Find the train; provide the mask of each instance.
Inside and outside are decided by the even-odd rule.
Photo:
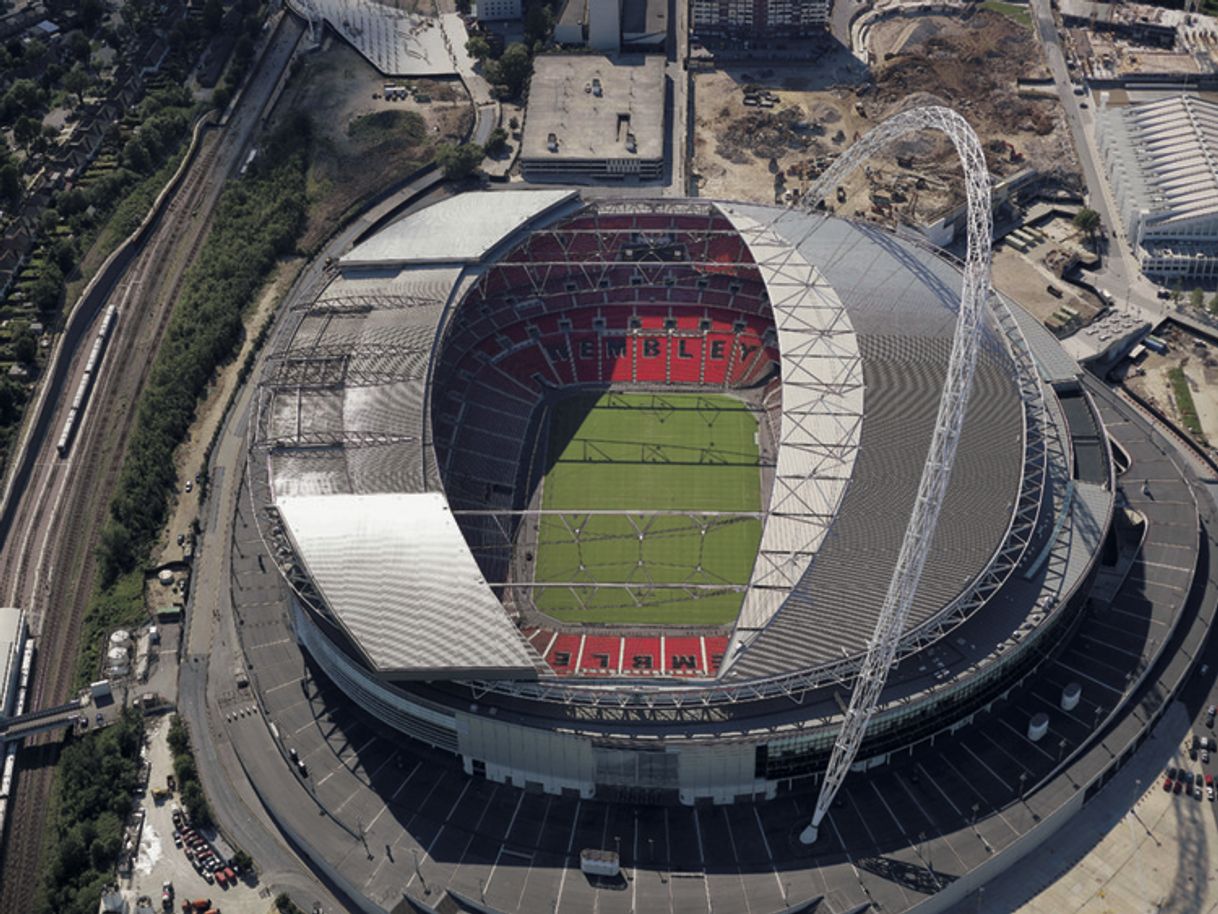
[[[118,315],[118,307],[111,304],[106,310],[95,338],[83,375],[78,384],[67,416],[62,427],[60,436],[57,443],[57,450],[61,458],[67,456],[79,424],[83,420],[83,416],[110,337]]]

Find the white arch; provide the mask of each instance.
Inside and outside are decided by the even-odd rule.
[[[886,681],[928,555],[954,461],[975,368],[983,310],[989,298],[992,227],[990,179],[978,137],[962,116],[947,107],[927,106],[900,112],[871,130],[828,168],[799,203],[812,209],[865,159],[907,134],[925,129],[938,130],[952,141],[964,171],[967,206],[967,247],[959,312],[945,383],[939,404],[933,435],[912,511],[890,583],[825,774],[811,822],[799,836],[805,845],[815,842],[820,825],[855,758]]]

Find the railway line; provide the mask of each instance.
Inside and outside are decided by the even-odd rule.
[[[0,556],[0,594],[7,604],[26,607],[38,649],[28,706],[35,709],[65,701],[72,689],[83,617],[92,591],[96,546],[106,519],[108,503],[122,463],[138,400],[165,332],[186,271],[205,240],[215,206],[226,179],[239,166],[272,93],[304,30],[290,17],[281,21],[228,123],[206,132],[196,157],[145,244],[107,300],[118,311],[106,350],[64,456],[57,449],[72,403],[70,392],[56,408],[50,436],[29,445],[38,449],[35,471],[14,507],[12,525]],[[29,910],[34,900],[58,739],[44,735],[20,752],[0,870],[0,911]],[[68,392],[77,391],[96,331],[74,356]]]

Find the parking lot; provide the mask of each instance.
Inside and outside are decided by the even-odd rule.
[[[148,759],[151,765],[149,789],[141,800],[146,816],[138,855],[131,879],[123,887],[135,896],[148,895],[160,910],[163,882],[173,883],[175,897],[174,910],[181,911],[181,902],[209,898],[212,908],[242,914],[264,914],[272,909],[272,900],[253,874],[244,874],[233,887],[223,888],[206,880],[192,865],[181,848],[175,847],[172,812],[179,804],[178,795],[159,801],[153,798],[153,788],[165,788],[167,775],[172,773],[172,759],[167,740],[169,721],[168,716],[150,719],[148,723]],[[222,854],[230,852],[214,834],[209,836]]]

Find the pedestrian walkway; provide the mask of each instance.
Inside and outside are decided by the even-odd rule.
[[[1218,872],[1218,804],[1164,792],[1161,785],[1166,765],[1198,767],[1181,747],[1190,730],[1190,720],[1182,704],[1176,702],[1135,757],[1054,839],[955,908],[952,914],[1015,912],[1022,914],[1140,914],[1146,912],[1201,914],[1218,909],[1218,887],[1212,883]]]

